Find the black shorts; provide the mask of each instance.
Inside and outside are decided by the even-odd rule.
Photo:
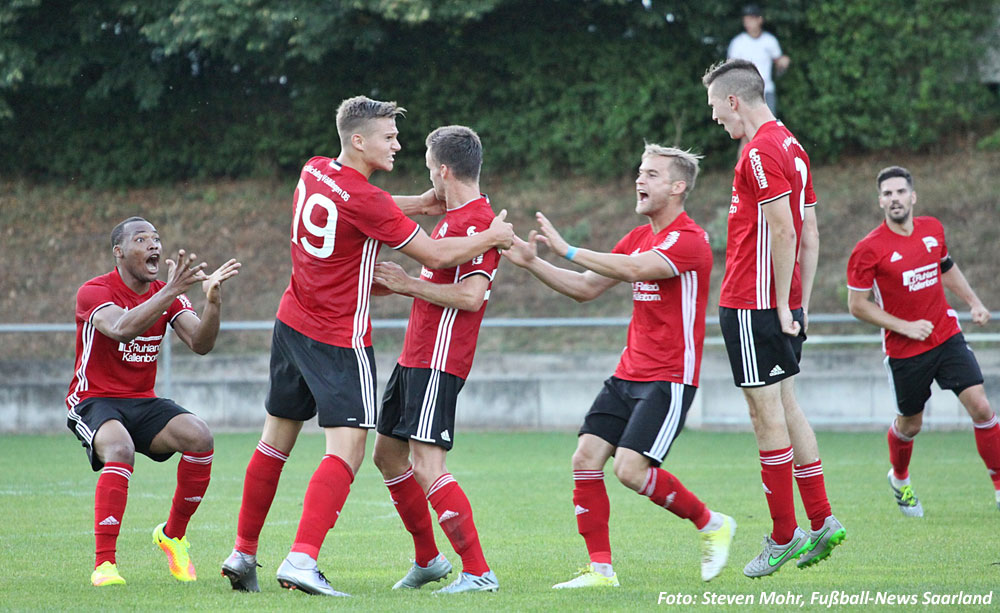
[[[68,411],[67,426],[78,438],[87,452],[93,471],[100,471],[104,465],[92,447],[92,441],[99,428],[107,421],[114,420],[120,421],[132,438],[135,450],[155,461],[162,462],[170,458],[174,452],[155,454],[150,452],[149,448],[156,435],[165,428],[169,421],[178,415],[191,413],[169,399],[163,398],[111,398],[100,397],[85,399]]]
[[[885,362],[889,376],[889,383],[896,400],[898,414],[905,416],[912,416],[922,412],[927,401],[931,395],[931,383],[936,380],[941,388],[951,390],[957,395],[966,389],[984,382],[982,372],[973,352],[966,342],[962,333],[958,333],[936,347],[918,355],[906,358],[886,358]]]
[[[414,440],[432,444],[448,450],[452,449],[455,433],[454,428],[457,397],[464,384],[464,379],[446,372],[433,369],[404,367],[397,364],[387,385],[378,421],[377,433],[403,440]]]
[[[604,386],[595,399],[578,433],[595,435],[615,447],[623,447],[644,455],[657,467],[662,463],[674,441],[681,431],[697,390],[695,386],[663,381],[639,382],[620,379],[612,376],[604,382]]]
[[[345,427],[374,428],[376,415],[376,398],[375,393],[376,367],[372,347],[344,348],[326,344],[307,337],[280,321],[275,321],[271,350],[269,388],[265,404],[268,415],[298,421],[307,421],[317,414],[320,427]]]
[[[797,337],[790,337],[782,332],[776,309],[756,310],[719,307],[719,321],[735,382],[738,387],[758,387],[773,384],[798,373],[805,333],[801,332]],[[802,308],[792,311],[793,318],[802,325],[804,319]]]

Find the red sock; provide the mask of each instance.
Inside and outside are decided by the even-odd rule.
[[[777,545],[784,545],[792,540],[797,523],[795,516],[792,473],[793,457],[791,446],[781,449],[760,451],[761,473],[762,480],[773,525],[771,537]]]
[[[128,486],[133,467],[129,464],[114,462],[107,462],[101,472],[97,482],[95,491],[94,520],[95,546],[96,557],[95,568],[106,562],[116,563],[116,544],[127,501]]]
[[[987,468],[996,490],[1000,490],[1000,423],[995,413],[990,419],[984,422],[974,422],[974,430],[977,449]]]
[[[259,536],[276,492],[281,472],[289,456],[269,445],[260,441],[247,467],[244,481],[242,501],[238,521],[237,535],[234,548],[243,553],[256,556]]]
[[[603,470],[573,470],[574,484],[573,499],[579,532],[585,541],[591,562],[598,563],[611,564],[611,550],[609,536],[610,503],[605,488]]]
[[[887,439],[889,448],[890,462],[893,468],[893,472],[896,479],[903,480],[909,477],[908,468],[912,454],[913,442],[913,438],[905,436],[898,431],[894,420],[888,432]]]
[[[164,528],[164,535],[170,538],[183,538],[189,521],[201,502],[210,482],[213,450],[202,452],[183,452],[177,468],[177,483],[168,519]]]
[[[823,525],[826,518],[832,514],[826,491],[821,460],[812,463],[793,467],[793,474],[804,506],[811,525],[811,530],[819,530]]]
[[[639,493],[650,498],[657,505],[665,508],[681,518],[691,520],[699,530],[709,522],[711,515],[710,510],[673,475],[666,470],[650,467],[647,472],[646,480]]]
[[[446,473],[437,479],[428,491],[427,498],[437,514],[439,524],[452,545],[456,553],[460,555],[463,565],[463,571],[479,577],[489,571],[480,544],[470,504],[465,494],[451,474]]]
[[[326,454],[311,479],[305,495],[302,514],[295,539],[291,551],[304,553],[317,560],[318,554],[327,533],[334,527],[349,493],[354,477],[353,472],[345,461],[336,455]]]
[[[428,507],[428,502],[422,489],[413,476],[412,466],[402,475],[385,481],[397,511],[401,518],[407,531],[411,533],[414,541],[416,564],[426,567],[439,553],[435,541],[432,521]]]

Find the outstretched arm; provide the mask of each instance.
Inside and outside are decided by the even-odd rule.
[[[542,259],[537,257],[537,243],[539,235],[533,230],[526,241],[514,236],[514,243],[510,249],[503,252],[503,256],[516,265],[525,269],[549,287],[560,293],[580,302],[585,302],[595,298],[619,282],[615,279],[607,277],[588,270],[582,273],[558,267]]]
[[[422,299],[433,304],[447,308],[454,308],[467,311],[478,311],[483,305],[490,280],[485,274],[474,274],[456,283],[444,284],[433,283],[409,276],[402,267],[395,262],[379,262],[375,267],[374,281],[396,293]]]
[[[170,306],[174,300],[194,284],[207,278],[203,271],[207,263],[195,263],[197,257],[194,253],[188,254],[183,250],[179,250],[174,260],[166,260],[168,268],[168,279],[166,284],[148,300],[137,307],[127,310],[113,304],[102,307],[92,315],[92,323],[99,332],[119,342],[129,342],[150,328]]]
[[[495,218],[487,230],[467,237],[450,237],[434,240],[421,230],[412,240],[399,250],[403,253],[430,268],[447,268],[459,265],[470,260],[492,248],[506,249],[510,247],[514,235],[512,224],[505,221],[506,208]]]
[[[600,275],[624,282],[630,282],[669,278],[675,276],[674,270],[663,257],[652,251],[634,255],[608,253],[579,248],[574,248],[571,261]],[[535,216],[539,223],[541,232],[537,237],[539,241],[548,245],[554,252],[565,258],[572,247],[561,236],[554,226],[540,211]]]
[[[420,195],[393,196],[394,201],[403,213],[408,216],[423,215],[441,215],[445,213],[446,205],[444,201],[437,199],[433,189],[429,189]]]
[[[934,325],[929,321],[925,320],[907,321],[890,314],[872,300],[872,290],[859,290],[849,289],[848,300],[849,311],[855,317],[861,320],[916,340],[924,340],[932,333]]]
[[[984,306],[959,268],[957,264],[953,264],[949,270],[941,275],[941,279],[944,286],[958,296],[970,307],[971,311],[972,321],[979,325],[984,325],[990,320],[990,311]]]
[[[173,325],[178,337],[196,353],[204,355],[213,349],[219,329],[221,306],[221,286],[222,282],[238,274],[241,264],[233,258],[215,270],[202,284],[202,288],[206,295],[206,305],[200,317],[188,311],[181,313],[175,320]]]

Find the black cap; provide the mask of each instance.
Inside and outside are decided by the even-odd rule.
[[[748,4],[743,7],[742,12],[742,16],[763,16],[762,10],[760,6],[756,4]]]

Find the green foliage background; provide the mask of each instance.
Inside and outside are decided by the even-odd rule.
[[[404,167],[420,167],[423,136],[439,124],[464,123],[478,129],[488,147],[487,170],[541,175],[551,173],[617,176],[643,140],[679,145],[729,160],[731,144],[708,114],[700,78],[708,66],[724,57],[729,39],[740,31],[740,1],[530,0],[11,0],[0,8],[0,168],[4,173],[104,186],[142,185],[191,178],[260,176],[295,168],[310,154],[337,154],[334,114],[340,99],[359,94],[398,101],[411,111],[401,123]],[[884,148],[915,150],[962,130],[994,130],[998,116],[996,98],[980,80],[977,65],[997,32],[997,0],[850,0],[839,3],[775,0],[767,4],[768,24],[794,62],[779,86],[781,114],[817,160]]]

